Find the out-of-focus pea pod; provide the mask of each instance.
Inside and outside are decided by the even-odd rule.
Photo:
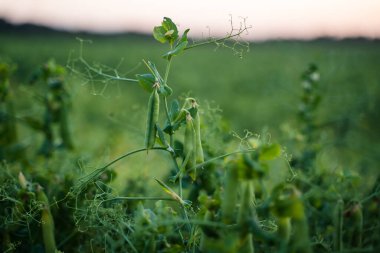
[[[243,189],[243,194],[241,198],[241,202],[239,210],[238,218],[237,222],[240,228],[239,242],[238,247],[238,252],[254,253],[254,249],[252,237],[252,233],[249,230],[249,226],[247,225],[250,221],[254,219],[255,213],[253,203],[254,196],[253,195],[254,190],[252,181],[244,182]]]
[[[204,161],[204,157],[201,139],[200,124],[200,116],[199,111],[198,109],[194,118],[195,139],[195,150],[196,162],[199,163],[203,163]]]
[[[207,227],[205,228],[202,227],[202,232],[200,242],[200,248],[201,252],[207,252],[208,248],[208,242],[213,239],[210,239],[209,237]],[[212,216],[212,212],[208,210],[207,210],[204,216],[204,220],[206,221],[210,221]],[[213,235],[213,233],[210,234]]]
[[[187,161],[186,166],[186,168],[193,168],[196,164],[196,156],[195,151],[196,153],[196,138],[193,119],[189,112],[188,114],[187,112],[186,119],[186,124],[184,140],[184,147],[185,161]],[[194,180],[195,180],[196,174],[196,170],[191,170],[190,173],[190,177]]]
[[[227,163],[226,168],[226,174],[224,182],[224,184],[223,199],[221,207],[222,215],[222,219],[225,224],[231,224],[236,221],[235,220],[235,210],[237,201],[238,179],[238,171],[234,165],[235,164],[231,161]]]
[[[289,242],[291,231],[291,221],[289,217],[280,217],[278,220],[278,228],[277,233],[283,243],[287,244]]]
[[[272,209],[275,215],[280,218],[290,218],[292,222],[292,235],[289,242],[289,246],[290,252],[301,252],[310,253],[312,252],[309,235],[307,218],[305,214],[304,207],[301,197],[301,193],[292,185],[288,184],[281,184],[274,188],[272,192],[272,196],[273,202]]]
[[[156,124],[158,123],[159,111],[159,96],[157,90],[158,84],[156,83],[153,91],[149,99],[148,106],[148,110],[146,126],[145,145],[146,149],[148,150],[152,148],[154,146],[156,138],[156,131],[157,133]]]
[[[352,245],[359,248],[362,247],[363,227],[363,213],[361,203],[358,203],[358,202],[354,204],[351,210],[353,225],[353,230]]]
[[[163,130],[160,128],[158,124],[156,124],[156,128],[157,132],[158,140],[161,146],[166,147],[169,152],[174,152],[173,148],[170,145],[166,140]]]
[[[41,214],[41,222],[43,238],[45,250],[46,253],[55,253],[56,251],[56,246],[54,234],[54,222],[50,209],[48,199],[41,186],[37,186],[37,196],[38,202],[39,200],[42,205]]]
[[[22,189],[26,190],[28,187],[28,183],[23,173],[21,172],[19,172],[18,179],[20,185]]]

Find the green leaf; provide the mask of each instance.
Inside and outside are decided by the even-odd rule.
[[[164,43],[168,41],[168,40],[165,35],[166,31],[164,27],[162,26],[157,26],[155,27],[154,27],[153,31],[153,35],[156,40],[162,43]]]
[[[154,75],[155,79],[159,84],[159,86],[158,93],[163,95],[166,96],[166,97],[171,95],[173,91],[172,90],[169,86],[166,85],[166,84],[159,73],[156,67],[152,62],[148,61],[147,64],[147,65],[149,69],[152,73]]]
[[[165,59],[169,59],[173,56],[176,56],[180,54],[186,47],[188,43],[189,42],[185,41],[179,44],[172,50],[163,55],[163,56]]]
[[[171,19],[167,17],[164,17],[163,22],[162,20],[161,26],[158,26],[154,27],[153,31],[153,35],[156,40],[162,43],[164,43],[169,42],[172,46],[174,43],[178,38],[178,31],[177,26],[173,23]]]
[[[170,114],[169,112],[171,121],[173,121],[178,115],[180,111],[180,106],[178,100],[177,101],[176,99],[171,102]]]
[[[173,93],[172,89],[168,86],[166,85],[164,85],[160,87],[159,93],[165,96],[165,97],[169,96]]]
[[[184,33],[182,37],[176,45],[174,49],[170,51],[163,55],[164,58],[169,59],[173,56],[176,56],[183,52],[185,48],[186,48],[188,43],[187,34],[188,33],[190,29],[187,29]]]
[[[164,19],[162,23],[162,27],[166,30],[165,35],[166,37],[172,45],[178,38],[178,31],[177,27],[170,18],[166,17],[164,17]]]
[[[187,35],[190,30],[191,29],[186,29],[183,34],[179,42],[180,43],[181,42],[185,42],[186,41],[187,43],[188,40]]]
[[[165,85],[164,81],[159,73],[159,72],[156,67],[155,64],[149,61],[144,63],[148,64],[147,65],[147,66],[151,72],[154,76],[156,81],[161,85],[159,86],[163,86]]]
[[[148,73],[146,74],[137,74],[136,77],[138,80],[139,84],[142,88],[150,93],[153,91],[153,85],[155,84],[156,80],[155,76],[152,74]]]
[[[181,204],[181,205],[185,205],[186,203],[183,199],[168,186],[163,182],[157,179],[155,179],[160,185],[165,192],[175,200]]]
[[[267,161],[272,160],[280,156],[281,154],[281,146],[278,144],[269,144],[264,146],[263,146],[260,151],[259,158],[260,161]]]

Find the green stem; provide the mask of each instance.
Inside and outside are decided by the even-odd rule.
[[[100,76],[102,76],[108,78],[109,80],[126,81],[138,83],[138,80],[136,79],[126,78],[118,76],[114,76],[109,74],[103,73],[101,69],[99,70],[93,67],[89,64],[81,57],[79,59],[82,64],[89,70]]]
[[[170,57],[166,66],[164,81],[165,85],[167,85],[167,82],[171,66],[172,58],[173,57]],[[168,98],[164,97],[165,111],[168,122],[171,127],[171,120],[170,118],[168,106],[167,99]],[[183,196],[182,181],[182,176],[180,176],[179,179],[179,195],[182,199]],[[175,158],[175,153],[171,153],[173,163],[177,171],[180,172],[178,164]],[[174,140],[173,136],[174,135],[170,134],[170,146],[173,146]],[[187,216],[185,209],[184,211]]]
[[[250,153],[255,151],[257,150],[251,149],[247,149],[249,150],[244,150],[232,152],[221,155],[210,159],[202,163],[200,163],[193,167],[187,170],[189,172],[195,170],[199,168],[202,168],[203,166],[213,162],[220,159],[227,157],[231,155],[243,153]]]
[[[99,204],[101,204],[108,201],[119,200],[134,200],[138,201],[151,200],[157,200],[172,201],[176,201],[176,200],[172,198],[154,197],[115,197],[110,199],[104,200]]]
[[[186,50],[194,48],[201,46],[207,45],[209,44],[221,42],[227,40],[241,35],[245,30],[246,29],[244,29],[235,34],[231,34],[225,37],[218,39],[213,39],[198,43],[193,44],[183,49]]]
[[[167,82],[170,70],[172,60],[172,56],[168,61],[165,72],[164,81],[165,85],[167,85]]]
[[[334,233],[334,250],[338,252],[341,252],[343,249],[343,213],[344,205],[343,200],[339,199],[336,204],[333,214],[334,215],[333,220],[335,230]]]
[[[147,150],[147,148],[141,148],[143,149],[138,149],[127,153],[115,159],[104,166],[100,168],[95,170],[89,174],[83,177],[78,180],[78,183],[75,184],[71,193],[75,195],[79,194],[86,188],[88,184],[92,182],[108,169],[107,168],[119,161],[129,156],[137,153],[142,152]],[[151,150],[160,150],[168,152],[167,148],[163,147],[155,147],[148,149]]]
[[[167,82],[170,70],[172,59],[171,57],[168,61],[165,72],[164,80],[164,84],[167,85]],[[166,116],[170,126],[171,126],[171,121],[169,113],[168,105],[167,101],[167,97],[164,96],[164,100],[165,110]],[[172,138],[170,141],[170,145],[172,145]]]
[[[75,230],[72,232],[57,245],[57,248],[60,248],[65,244],[79,232],[78,230]]]

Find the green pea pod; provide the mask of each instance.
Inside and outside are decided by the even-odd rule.
[[[20,185],[22,189],[26,190],[28,188],[28,184],[29,184],[24,175],[22,172],[19,172],[18,179]]]
[[[195,137],[195,150],[196,162],[199,163],[203,163],[204,161],[204,157],[202,145],[201,141],[200,124],[200,119],[199,112],[198,110],[194,119]]]
[[[300,210],[299,215],[297,215],[292,217],[292,236],[290,244],[291,246],[290,252],[295,252],[312,253],[311,242],[310,242],[308,225],[307,218],[304,211],[304,207],[302,202],[300,198],[294,204],[299,207],[294,208]]]
[[[169,147],[169,145],[165,138],[163,130],[160,128],[158,124],[155,125],[158,137],[159,144],[160,144],[165,147]]]
[[[209,228],[205,227],[202,227],[202,230],[200,242],[200,246],[201,252],[207,252],[207,242],[211,240],[210,239],[208,235],[207,236],[208,231],[206,230]],[[211,221],[212,214],[211,211],[207,210],[204,216],[204,221]]]
[[[301,193],[293,185],[287,184],[281,184],[272,189],[272,198],[274,202],[272,207],[273,213],[280,219],[279,223],[283,219],[290,218],[292,223],[292,231],[291,236],[289,239],[289,252],[296,252],[311,253],[312,251],[309,235],[307,218],[305,214],[304,206],[302,200]],[[280,235],[284,233],[281,239],[285,239],[283,237],[287,236],[288,231],[279,231]],[[282,247],[286,247],[286,243],[282,242]]]
[[[238,220],[237,221],[240,226],[242,226],[242,230],[241,233],[246,234],[250,231],[247,230],[243,230],[248,228],[243,226],[246,224],[252,219],[255,212],[253,209],[254,208],[253,203],[254,198],[253,193],[254,192],[253,185],[253,181],[250,180],[246,182],[242,182],[243,186],[242,188],[243,192],[241,193],[243,193],[240,200],[240,204],[238,216]]]
[[[353,225],[354,232],[352,240],[352,245],[359,248],[362,247],[363,227],[363,212],[362,207],[360,203],[356,203],[352,208],[353,222],[354,227]]]
[[[286,244],[289,242],[291,231],[291,225],[290,218],[288,217],[280,217],[278,220],[278,236],[282,239],[280,240]]]
[[[252,233],[248,230],[248,226],[245,224],[249,224],[249,221],[254,219],[254,212],[255,214],[253,203],[254,196],[253,195],[254,190],[252,181],[244,182],[243,189],[243,194],[241,198],[240,208],[239,209],[238,218],[237,222],[240,227],[238,250],[238,252],[254,253],[254,247],[252,237]]]
[[[148,150],[152,148],[154,146],[156,138],[156,131],[157,133],[156,124],[158,123],[159,109],[159,96],[157,90],[157,88],[155,88],[152,93],[149,99],[148,106],[148,110],[146,128],[145,142],[145,146]]]
[[[237,201],[237,191],[239,187],[238,176],[238,171],[235,166],[233,162],[229,162],[226,166],[226,175],[224,180],[223,201],[221,207],[222,215],[222,219],[225,224],[233,224],[235,221],[235,212]]]
[[[45,250],[46,253],[55,253],[56,251],[56,245],[54,233],[54,222],[50,209],[47,196],[45,194],[42,189],[42,187],[38,187],[37,192],[37,199],[42,203],[41,218],[41,222],[43,238]]]
[[[189,112],[186,116],[186,126],[185,130],[184,147],[184,154],[185,154],[188,161],[187,160],[186,168],[191,168],[195,166],[196,165],[195,142],[195,135],[196,137],[194,126],[194,121]],[[196,174],[196,170],[192,170],[190,174],[191,178],[195,181]]]

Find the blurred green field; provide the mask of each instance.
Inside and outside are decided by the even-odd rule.
[[[380,45],[380,41],[352,40],[341,41],[325,40],[315,41],[292,41],[254,42],[250,44],[250,51],[244,54],[242,59],[234,55],[232,50],[207,46],[188,51],[173,61],[169,83],[175,91],[173,97],[189,94],[199,99],[201,106],[209,105],[222,108],[222,114],[232,130],[242,134],[244,129],[258,133],[266,127],[274,139],[279,140],[283,139],[282,129],[285,123],[294,122],[297,116],[298,104],[301,92],[300,75],[307,67],[309,63],[316,63],[320,69],[322,101],[318,113],[318,122],[327,127],[334,137],[326,142],[332,147],[339,145],[339,153],[344,155],[338,158],[343,166],[361,167],[371,167],[378,162],[380,137],[379,131],[380,113]],[[80,44],[76,36],[93,42],[84,44],[83,55],[88,62],[95,62],[118,68],[119,72],[131,77],[138,73],[147,73],[141,59],[154,61],[160,70],[164,71],[165,61],[161,56],[167,49],[149,37],[133,35],[114,36],[29,33],[0,34],[0,58],[12,60],[18,67],[13,79],[15,84],[26,83],[35,68],[53,57],[59,64],[70,65],[79,54]],[[73,100],[74,135],[79,149],[85,153],[94,150],[104,152],[105,143],[118,143],[123,150],[128,150],[130,142],[126,138],[120,138],[118,134],[127,134],[142,143],[144,135],[144,108],[149,96],[133,83],[122,83],[94,84],[70,74],[67,80]]]

